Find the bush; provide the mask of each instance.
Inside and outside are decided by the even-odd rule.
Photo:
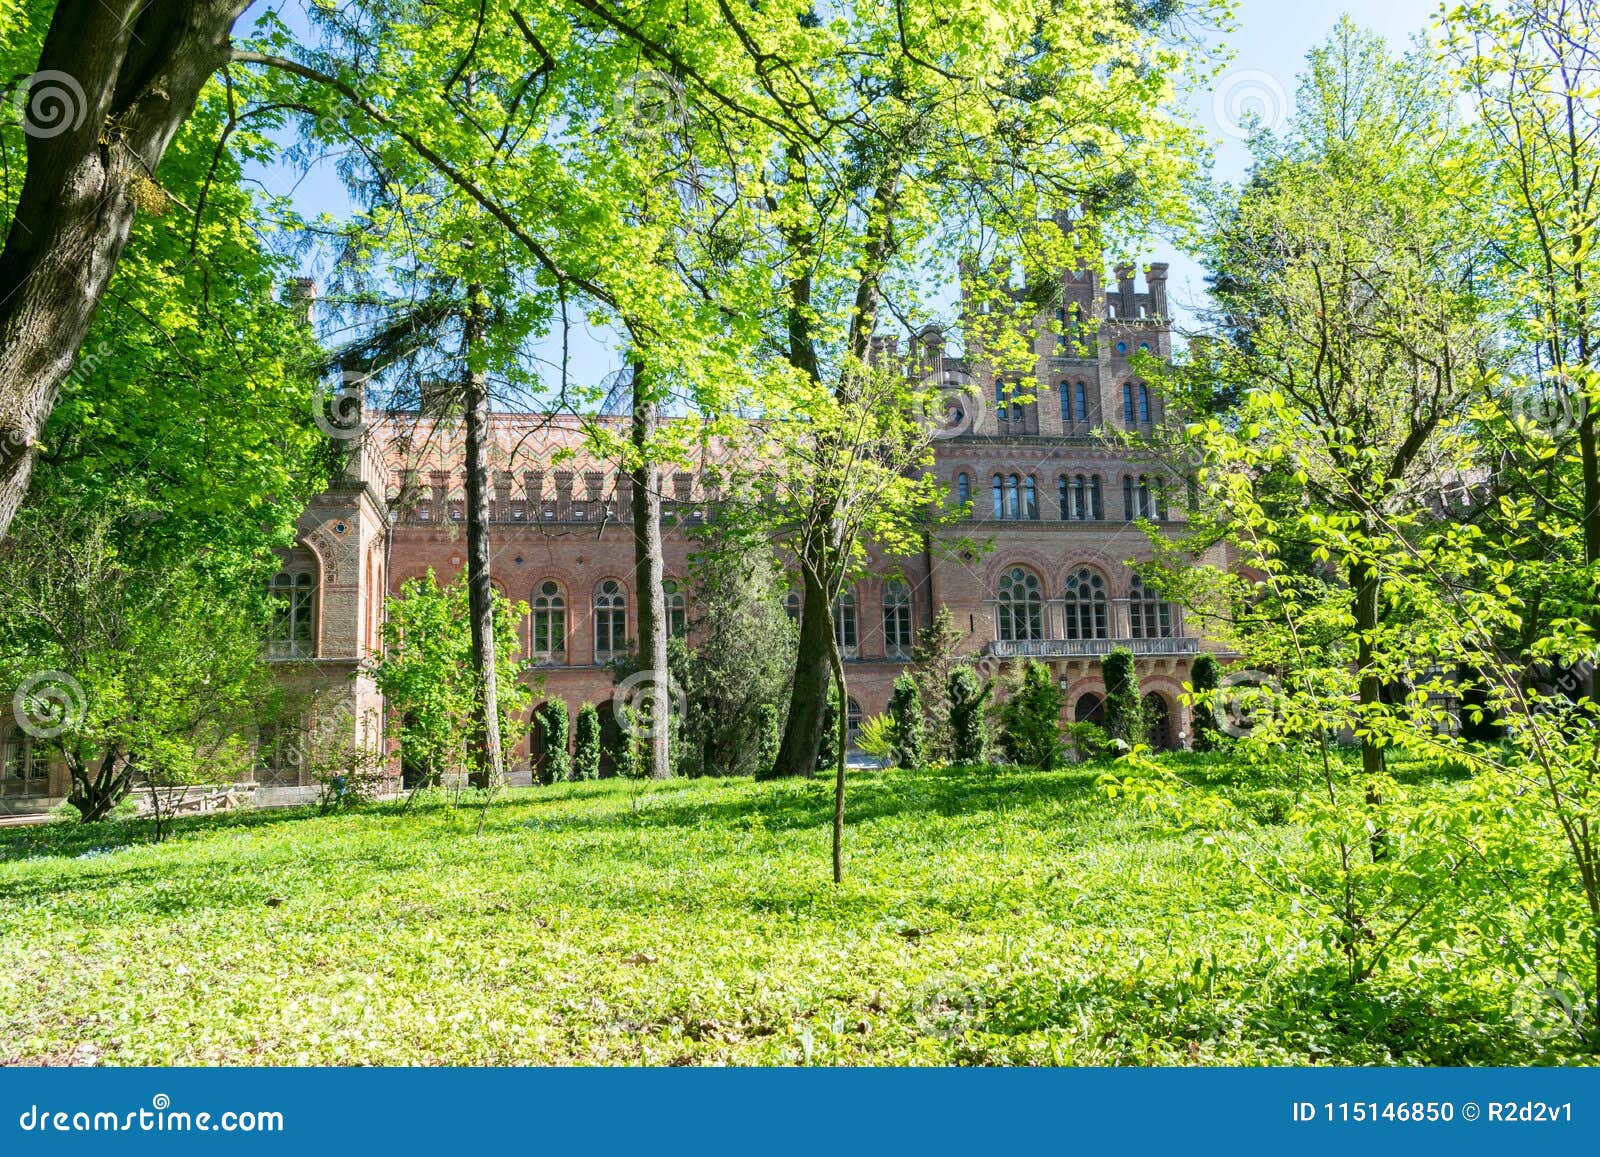
[[[319,807],[323,812],[370,803],[379,798],[392,785],[384,754],[374,748],[343,740],[311,755],[307,770],[319,785]]]
[[[1132,652],[1124,648],[1116,648],[1102,659],[1102,674],[1106,689],[1105,710],[1105,728],[1111,739],[1123,741],[1131,747],[1146,742],[1146,724],[1138,679]]]
[[[981,764],[987,759],[988,740],[985,708],[993,690],[993,681],[981,681],[971,667],[962,666],[950,671],[946,688],[947,714],[951,731],[951,753],[953,761],[960,764]]]
[[[1098,759],[1114,752],[1114,742],[1105,729],[1090,721],[1079,721],[1067,724],[1066,731],[1075,750],[1081,759]]]
[[[1007,699],[1001,706],[1001,746],[1008,760],[1015,764],[1049,770],[1058,766],[1063,758],[1058,724],[1063,699],[1052,680],[1049,669],[1038,661],[1026,660],[1012,667]]]
[[[1194,727],[1193,750],[1203,752],[1216,750],[1221,746],[1222,736],[1215,716],[1215,694],[1220,682],[1220,667],[1215,657],[1208,653],[1202,653],[1194,660],[1191,670],[1191,688],[1195,695],[1193,711]]]
[[[540,784],[547,785],[566,779],[570,773],[570,758],[568,749],[569,729],[569,717],[566,703],[559,699],[549,699],[534,711],[534,724],[538,739],[537,779]]]
[[[620,778],[636,779],[643,777],[646,771],[645,761],[640,757],[635,729],[635,713],[625,706],[614,705],[606,726],[606,748],[611,760],[613,774]]]
[[[902,767],[913,768],[921,766],[925,760],[923,704],[916,680],[910,674],[901,674],[894,683],[889,712],[892,723],[892,757],[895,764]]]
[[[755,764],[757,776],[766,775],[772,771],[781,742],[780,714],[777,705],[772,703],[764,703],[758,709],[758,746]]]
[[[579,711],[576,723],[576,738],[571,777],[574,781],[595,780],[599,778],[602,747],[602,727],[598,710],[593,703],[584,703]]]
[[[863,753],[888,763],[894,761],[896,750],[896,728],[894,720],[889,715],[879,715],[865,718],[859,727],[856,744]]]

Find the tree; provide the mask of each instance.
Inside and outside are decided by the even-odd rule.
[[[1007,695],[1000,708],[1000,744],[1010,763],[1050,771],[1061,763],[1060,713],[1063,705],[1062,695],[1055,685],[1048,667],[1034,660],[1018,660],[1008,672]]]
[[[547,786],[567,779],[571,773],[571,758],[569,748],[569,715],[565,700],[554,698],[545,701],[536,708],[533,716],[537,745],[537,779],[540,784]]]
[[[1194,727],[1193,750],[1205,752],[1216,750],[1220,746],[1221,738],[1215,711],[1215,696],[1220,680],[1220,666],[1213,655],[1203,652],[1196,657],[1191,668],[1191,691],[1194,697],[1193,715]]]
[[[571,775],[575,782],[599,779],[602,750],[602,728],[598,709],[593,703],[585,703],[580,707],[576,722],[576,735]]]
[[[971,667],[959,666],[949,673],[946,696],[948,717],[952,735],[951,759],[958,764],[980,764],[986,761],[988,753],[986,706],[994,687],[993,680],[981,680]]]
[[[382,630],[385,652],[369,671],[398,721],[402,764],[418,769],[426,782],[437,782],[444,774],[462,772],[475,725],[476,673],[472,663],[471,599],[465,582],[441,586],[431,571],[424,577],[407,581],[389,602]],[[513,604],[496,592],[493,609],[497,639],[497,701],[501,731],[514,731],[532,693],[520,679],[523,664],[517,658],[517,623],[529,613],[526,604]]]
[[[910,674],[903,673],[895,679],[890,705],[893,733],[893,759],[895,764],[902,767],[913,768],[921,766],[925,761],[924,738],[924,712],[917,682]]]
[[[156,176],[169,145],[192,111],[208,78],[228,61],[230,29],[247,5],[241,0],[110,0],[59,0],[42,35],[9,35],[3,62],[10,77],[30,74],[24,124],[25,174],[0,247],[0,538],[6,533],[26,494],[40,437],[130,237],[137,209],[158,213],[168,200]],[[11,172],[15,137],[7,132],[0,140]],[[37,44],[36,68],[21,59]]]
[[[1125,648],[1115,648],[1101,660],[1102,676],[1106,691],[1105,704],[1105,729],[1113,740],[1119,740],[1130,746],[1146,742],[1146,722],[1133,653]]]
[[[925,710],[929,755],[933,758],[962,760],[953,754],[956,741],[953,734],[952,703],[947,694],[951,676],[957,664],[958,649],[965,636],[956,626],[947,605],[941,603],[930,622],[919,633],[917,644],[912,653],[913,672]]]

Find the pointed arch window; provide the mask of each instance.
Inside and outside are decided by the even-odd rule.
[[[1134,389],[1132,383],[1124,383],[1122,392],[1123,396],[1123,418],[1125,426],[1130,428],[1135,425],[1135,412]]]
[[[971,484],[969,475],[965,472],[959,472],[956,477],[956,488],[958,505],[966,506],[971,500]]]
[[[996,618],[997,638],[1002,641],[1029,641],[1043,638],[1043,602],[1042,589],[1036,576],[1022,567],[1014,567],[1002,573],[997,592],[997,614]]]
[[[565,601],[558,584],[552,580],[545,580],[536,590],[532,604],[532,650],[535,661],[542,663],[559,663],[565,661],[566,622]]]
[[[275,659],[310,658],[315,654],[315,583],[312,575],[305,572],[294,573],[282,572],[272,578],[269,589],[272,612],[268,643],[268,656]]]
[[[674,580],[664,580],[662,588],[669,636],[681,638],[687,636],[687,619],[686,596],[679,583]]]
[[[801,598],[798,592],[790,591],[786,596],[784,600],[785,613],[791,622],[799,623],[801,608]]]
[[[1074,384],[1074,402],[1076,421],[1085,425],[1088,421],[1087,390],[1086,383],[1080,381]]]
[[[913,627],[911,594],[907,585],[899,580],[890,580],[884,584],[883,599],[883,625],[886,655],[893,658],[903,658],[909,656],[912,646]]]
[[[842,654],[852,658],[857,655],[859,638],[856,600],[853,591],[842,591],[835,601],[833,610],[836,640]]]
[[[1108,637],[1108,600],[1104,581],[1097,573],[1085,567],[1073,572],[1067,580],[1064,603],[1066,639],[1073,640],[1104,639]]]
[[[1032,520],[1038,520],[1039,514],[1036,480],[1031,475],[1023,478],[1023,517]]]
[[[1135,575],[1131,583],[1129,603],[1130,629],[1132,637],[1146,639],[1169,638],[1174,636],[1173,614],[1170,604],[1164,601],[1157,590],[1145,584],[1141,576]]]
[[[626,594],[616,580],[605,580],[596,587],[593,601],[595,662],[604,663],[621,657],[625,653],[627,637],[626,616]]]
[[[1005,518],[1004,483],[1003,475],[996,473],[992,479],[992,500],[993,518],[998,520]]]

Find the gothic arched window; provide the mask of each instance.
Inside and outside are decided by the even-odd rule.
[[[312,575],[305,572],[293,573],[281,572],[271,580],[268,593],[273,606],[267,653],[272,658],[311,658],[315,652],[315,628],[314,621],[315,583]]]
[[[539,584],[532,602],[532,652],[537,662],[564,662],[566,630],[565,601],[558,584],[551,579]]]
[[[595,662],[602,663],[620,657],[626,649],[627,632],[626,623],[626,594],[616,580],[605,580],[596,587],[593,601],[594,615]]]
[[[1022,567],[1013,567],[1002,574],[997,591],[997,638],[1002,641],[1030,641],[1043,638],[1043,600],[1041,586],[1036,576]]]
[[[1132,580],[1129,603],[1130,630],[1133,638],[1145,638],[1149,639],[1173,637],[1173,618],[1170,604],[1162,600],[1158,591],[1146,585],[1141,577],[1136,575]]]
[[[969,475],[962,471],[956,477],[956,489],[958,503],[963,506],[967,505],[971,499],[971,485]]]
[[[1104,580],[1096,573],[1085,566],[1074,572],[1067,580],[1064,603],[1066,638],[1074,640],[1103,639],[1108,638],[1108,601]]]
[[[883,593],[883,625],[886,654],[892,657],[903,657],[909,655],[912,645],[912,608],[910,590],[903,581],[891,580],[885,583]]]
[[[835,601],[833,610],[836,639],[841,652],[845,655],[852,657],[856,654],[858,645],[858,626],[856,600],[853,591],[843,591]]]

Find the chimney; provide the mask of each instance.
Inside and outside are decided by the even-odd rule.
[[[1137,316],[1137,307],[1135,283],[1135,268],[1132,264],[1122,263],[1116,266],[1115,270],[1118,286],[1117,295],[1119,299],[1116,312],[1119,318],[1133,318]]]

